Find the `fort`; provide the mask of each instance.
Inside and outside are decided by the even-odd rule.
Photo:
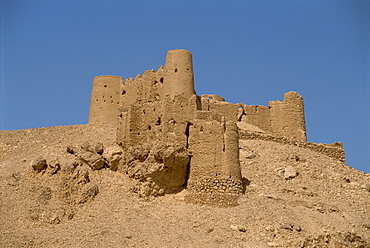
[[[197,95],[194,88],[194,77],[191,52],[184,50],[170,50],[167,55],[165,65],[157,70],[149,70],[133,78],[124,79],[118,76],[96,76],[93,81],[88,124],[0,131],[0,237],[0,247],[246,247],[369,247],[370,217],[369,213],[370,175],[346,165],[342,143],[327,144],[307,142],[303,98],[296,92],[285,93],[283,101],[271,101],[265,106],[226,102],[224,98],[215,94]]]
[[[239,161],[239,138],[263,139],[267,137],[277,140],[317,149],[344,161],[344,153],[340,144],[330,147],[313,144],[307,146],[303,98],[296,92],[285,93],[283,101],[269,101],[268,107],[258,105],[234,104],[226,102],[223,97],[216,95],[197,95],[194,88],[194,77],[192,59],[192,55],[188,50],[177,49],[167,52],[165,67],[160,66],[158,70],[149,70],[140,75],[125,80],[117,76],[98,76],[94,78],[90,103],[89,124],[117,122],[116,141],[123,149],[125,156],[122,167],[125,172],[140,182],[137,191],[148,196],[174,192],[184,187],[195,192],[212,192],[238,194],[243,192],[241,171]]]

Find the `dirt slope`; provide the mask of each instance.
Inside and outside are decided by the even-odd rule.
[[[199,205],[188,203],[189,192],[185,190],[179,193],[150,199],[138,198],[130,189],[133,183],[124,173],[103,169],[94,171],[90,169],[69,173],[68,165],[74,156],[65,151],[67,146],[101,142],[105,147],[114,143],[114,124],[105,125],[83,125],[0,132],[0,247],[370,247],[370,176],[347,166],[343,163],[316,152],[290,145],[284,145],[273,142],[252,140],[240,140],[242,172],[246,186],[245,194],[238,198],[237,206],[229,207],[219,207],[212,205]],[[50,161],[58,157],[62,170],[57,173],[50,172],[36,173],[32,171],[30,163],[40,156]]]

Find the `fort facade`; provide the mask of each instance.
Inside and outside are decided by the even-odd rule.
[[[94,78],[92,90],[89,118],[89,124],[113,122],[118,122],[116,138],[117,143],[129,154],[124,162],[124,168],[131,173],[133,177],[141,178],[142,185],[152,185],[156,194],[176,191],[185,185],[188,189],[199,192],[220,192],[237,194],[243,192],[241,172],[239,161],[239,129],[248,130],[264,134],[281,136],[290,140],[306,142],[306,133],[303,98],[297,92],[289,92],[284,95],[284,101],[270,101],[268,106],[248,105],[242,103],[234,104],[226,102],[220,95],[197,95],[194,88],[194,79],[192,59],[192,54],[188,50],[177,49],[167,52],[165,67],[160,66],[158,70],[149,70],[133,78],[124,79],[116,76],[98,76]],[[141,171],[139,176],[134,170]],[[158,166],[153,169],[153,163]],[[187,155],[184,159],[184,151]]]

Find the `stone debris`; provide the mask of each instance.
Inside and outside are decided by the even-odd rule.
[[[244,226],[236,225],[230,225],[230,228],[234,230],[236,230],[242,232],[246,232],[247,230]]]
[[[292,179],[298,176],[298,173],[295,168],[294,168],[290,166],[289,166],[285,168],[283,174],[283,178],[287,180]]]
[[[102,155],[104,151],[104,147],[102,143],[97,143],[95,146],[95,152],[101,155]]]
[[[67,146],[66,151],[71,154],[74,154],[74,147],[72,146]]]
[[[182,189],[186,182],[189,160],[189,155],[185,147],[179,145],[175,146],[164,145],[159,143],[151,145],[147,144],[130,148],[127,152],[126,160],[123,169],[127,173],[129,177],[139,180],[133,190],[141,196],[153,196],[162,195],[165,193],[172,193]]]
[[[31,162],[31,165],[33,169],[37,172],[40,172],[46,169],[47,167],[46,159],[41,158],[37,158],[37,159]]]
[[[42,222],[55,225],[74,218],[75,214],[92,217],[99,221],[112,211],[113,218],[121,218],[129,227],[121,232],[126,233],[124,246],[144,246],[150,244],[145,239],[154,233],[139,225],[166,228],[165,235],[169,234],[168,230],[179,228],[168,240],[176,236],[185,229],[213,239],[216,245],[228,246],[228,238],[239,237],[229,244],[248,245],[256,241],[255,247],[359,247],[367,247],[368,243],[362,240],[369,228],[364,197],[370,190],[369,184],[341,166],[345,160],[342,144],[338,143],[331,145],[306,142],[303,102],[302,96],[295,92],[285,93],[283,101],[270,101],[268,106],[233,104],[216,95],[195,95],[191,52],[179,49],[168,52],[165,66],[125,80],[116,76],[99,76],[94,78],[88,126],[79,130],[82,136],[87,135],[79,143],[63,147],[60,140],[56,147],[65,154],[61,157],[56,157],[54,152],[42,154],[48,159],[41,158],[31,161],[32,170],[39,173],[18,174],[13,171],[5,172],[2,190],[12,189],[31,197],[30,203],[25,205],[26,218],[13,218],[22,225],[30,220],[33,228]],[[13,150],[26,144],[13,138],[13,142],[0,143],[1,155]],[[115,233],[114,228],[97,224],[96,228],[107,229],[92,232],[100,239],[108,239],[109,235]],[[12,212],[11,195],[6,192],[2,203]],[[331,165],[322,170],[319,165],[326,163],[319,153],[329,156]],[[157,204],[168,204],[168,209],[152,213],[144,212],[154,210]],[[323,180],[332,187],[319,192],[317,184]],[[132,240],[131,230],[147,232]],[[17,157],[16,161],[22,165],[31,157],[22,153],[22,161]],[[144,199],[130,199],[130,186],[132,191]],[[178,196],[167,196],[157,199],[148,198],[178,192]],[[49,140],[49,129],[37,131]],[[41,137],[28,130],[21,132],[31,137]],[[25,191],[20,187],[24,182],[33,185]],[[245,223],[224,228],[226,223]],[[95,134],[85,131],[96,125]],[[329,197],[337,201],[332,204],[324,201]],[[277,222],[294,216],[295,221]],[[94,213],[97,205],[106,211]],[[207,206],[186,206],[183,202],[190,203]],[[341,233],[346,227],[356,231]],[[346,211],[346,198],[352,210]],[[48,151],[47,144],[42,144],[42,151]],[[236,207],[228,209],[216,209],[211,207]],[[343,171],[335,175],[332,168]],[[85,206],[95,199],[97,204]],[[359,225],[354,218],[362,219]],[[70,140],[63,145],[74,143]],[[133,180],[125,181],[127,176]],[[109,133],[104,131],[109,126]],[[303,228],[295,222],[302,223]],[[181,239],[187,239],[184,234]]]
[[[316,237],[309,237],[305,239],[301,247],[303,248],[326,247],[335,247],[333,248],[340,247],[359,247],[364,248],[368,247],[369,243],[365,241],[359,236],[355,233],[351,232],[338,232],[334,234],[322,234]]]
[[[47,170],[48,174],[52,175],[57,173],[61,168],[60,163],[58,158],[55,158],[48,163],[48,167]]]
[[[63,171],[61,172],[68,173],[73,173],[75,169],[79,166],[82,166],[82,161],[79,159],[77,158],[73,160],[68,162],[67,164],[63,165],[61,169]]]
[[[114,171],[117,170],[122,159],[122,149],[118,145],[114,145],[104,148],[104,146],[101,142],[94,145],[92,144],[86,143],[80,146],[82,147],[68,146],[67,148],[67,152],[75,155],[76,159],[89,166],[93,170],[99,170],[103,168],[109,168]],[[71,164],[71,167],[76,167],[76,164]],[[77,162],[72,162],[75,163]]]
[[[85,184],[90,182],[89,173],[88,169],[87,168],[82,166],[79,166],[74,170],[72,178],[76,180],[77,184]]]
[[[97,194],[99,193],[99,189],[98,185],[94,185],[96,184],[89,186],[82,194],[82,196],[78,203],[81,204],[83,204],[92,201]]]
[[[122,154],[123,152],[121,147],[117,145],[113,145],[106,148],[105,149],[103,154],[102,154],[106,161],[107,161],[107,165],[110,169],[114,171],[118,170],[119,165],[122,160]]]
[[[247,159],[252,159],[258,156],[254,153],[249,153],[244,157]]]
[[[290,230],[288,231],[293,231],[293,225],[290,223],[285,222],[281,224],[280,227],[281,229]]]

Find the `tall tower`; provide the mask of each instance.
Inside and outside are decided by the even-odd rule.
[[[166,58],[164,83],[163,84],[164,91],[164,95],[169,95],[173,100],[176,95],[184,94],[186,98],[190,98],[195,93],[194,86],[194,80],[192,60],[192,55],[189,51],[181,49],[176,49],[168,51]]]
[[[96,76],[93,81],[92,92],[90,100],[90,108],[88,124],[100,123],[116,122],[119,115],[120,94],[121,84],[123,84],[123,78],[116,76]]]

